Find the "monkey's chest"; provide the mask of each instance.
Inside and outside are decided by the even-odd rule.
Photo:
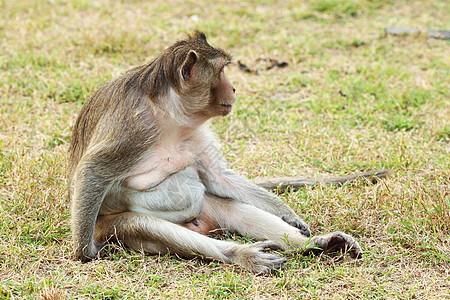
[[[158,185],[171,175],[176,173],[186,168],[186,167],[194,165],[195,161],[193,153],[182,149],[166,148],[162,147],[155,150],[149,157],[145,159],[138,165],[136,167],[134,174],[126,179],[125,184],[128,187],[140,191],[144,191],[152,188]]]

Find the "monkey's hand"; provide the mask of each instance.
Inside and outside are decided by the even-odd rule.
[[[308,253],[310,252],[314,253],[327,252],[340,252],[347,253],[353,258],[362,258],[362,250],[357,242],[354,238],[347,234],[340,232],[335,232],[324,235],[318,236],[313,237],[308,244],[306,249],[305,249],[304,253]]]
[[[80,260],[81,262],[85,263],[95,259],[98,258],[104,257],[106,255],[107,249],[106,245],[107,244],[94,242],[93,247],[78,247],[75,252],[74,255],[74,259]]]
[[[267,253],[268,250],[276,250],[279,248],[274,242],[270,241],[264,241],[251,244],[237,245],[239,248],[231,250],[227,256],[231,259],[231,261],[238,264],[244,268],[255,273],[259,274],[272,272],[272,271],[281,269],[286,262],[286,259],[275,254]]]
[[[296,215],[292,213],[293,214],[286,214],[282,216],[281,217],[283,221],[294,227],[298,228],[302,235],[307,236],[305,237],[310,237],[311,235],[309,227],[303,220]]]

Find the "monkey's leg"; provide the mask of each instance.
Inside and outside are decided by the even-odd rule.
[[[185,257],[191,257],[198,255],[208,259],[213,259],[223,261],[229,263],[236,263],[247,269],[256,273],[267,273],[274,269],[280,269],[287,260],[271,253],[266,253],[267,249],[277,249],[278,247],[273,241],[267,241],[250,244],[242,244],[226,241],[216,240],[200,234],[173,223],[147,215],[128,212],[118,214],[98,217],[95,233],[95,240],[104,242],[111,238],[116,239],[124,244],[128,247],[138,251],[143,251],[150,254],[166,253],[170,252]]]
[[[211,195],[207,195],[205,199],[202,214],[209,215],[216,219],[219,226],[223,229],[237,232],[242,235],[248,235],[251,237],[259,239],[267,239],[273,241],[284,250],[293,249],[307,251],[316,251],[318,246],[324,251],[340,251],[347,252],[354,258],[362,256],[362,251],[358,243],[350,235],[340,232],[335,232],[310,238],[302,234],[299,229],[288,224],[279,217],[253,206],[229,199],[224,199]]]

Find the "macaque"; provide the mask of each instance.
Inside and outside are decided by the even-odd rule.
[[[266,273],[282,267],[286,259],[269,251],[276,249],[304,251],[318,247],[325,251],[347,251],[354,259],[362,256],[362,249],[351,236],[341,232],[337,232],[311,237],[308,225],[286,204],[275,195],[239,176],[227,167],[216,140],[205,122],[212,117],[229,115],[236,100],[236,90],[223,71],[231,62],[230,54],[209,45],[204,34],[197,32],[166,49],[151,62],[131,69],[120,77],[100,87],[84,105],[73,128],[69,166],[69,195],[71,199],[71,224],[75,258],[85,262],[100,256],[106,243],[117,241],[129,248],[151,254],[173,253],[183,257],[200,256],[204,258],[237,264],[255,273]],[[246,244],[212,238],[207,235],[233,231],[262,241]]]

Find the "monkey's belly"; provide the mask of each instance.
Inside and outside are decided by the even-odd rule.
[[[130,191],[127,196],[128,209],[133,212],[144,214],[148,214],[168,221],[181,224],[194,219],[201,213],[203,200],[205,192],[205,188],[200,179],[195,168],[191,167],[186,168],[168,177],[158,185],[145,191]]]

